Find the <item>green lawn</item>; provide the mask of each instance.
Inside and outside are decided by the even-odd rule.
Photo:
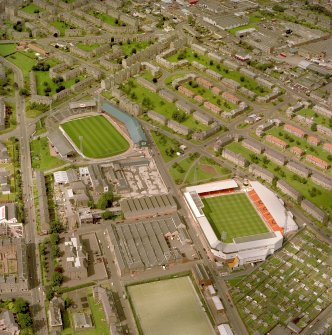
[[[316,184],[309,179],[297,179],[294,173],[290,171],[285,167],[281,167],[278,165],[268,160],[264,161],[264,155],[254,154],[249,150],[243,147],[240,143],[232,142],[226,146],[226,148],[236,153],[239,153],[245,157],[249,161],[265,168],[276,175],[280,179],[285,180],[289,185],[293,187],[298,191],[306,198],[311,201],[317,206],[323,209],[332,216],[331,191],[325,189]],[[318,194],[311,196],[313,188],[314,189],[318,190]],[[256,157],[257,159],[253,160],[252,157]]]
[[[190,277],[183,277],[173,279],[151,282],[127,287],[130,296],[130,300],[141,334],[148,335],[182,335],[186,334],[195,335],[211,335],[215,334],[214,330],[206,314],[201,307],[200,299],[191,281]]]
[[[169,119],[172,119],[172,114],[178,110],[174,103],[171,103],[160,97],[159,94],[153,92],[145,88],[138,84],[136,80],[132,80],[132,86],[128,83],[124,86],[124,90],[132,100],[139,104],[143,105],[143,100],[149,100],[150,104],[148,107],[149,110],[154,110],[154,111],[163,115]],[[195,121],[191,115],[187,115],[185,120],[181,123],[184,125],[193,130],[205,130],[209,127],[201,123]]]
[[[0,47],[0,56],[5,57],[11,54],[15,53],[16,49],[16,44],[1,44]]]
[[[176,184],[181,184],[183,183],[187,173],[191,167],[194,161],[195,160],[190,157],[187,157],[182,160],[181,159],[178,163],[174,163],[170,168],[169,171]]]
[[[223,110],[221,111],[227,111],[225,112],[232,110],[236,108],[236,105],[232,103],[227,101],[220,96],[219,95],[215,95],[212,91],[201,86],[196,86],[196,81],[193,81],[191,86],[189,82],[184,84],[183,86],[184,86],[192,91],[197,95],[201,95],[203,97],[208,101],[218,106]],[[195,100],[191,99],[192,102],[197,103]],[[208,109],[205,110],[209,111]]]
[[[138,52],[146,48],[153,43],[149,41],[141,41],[143,42],[138,41],[135,41],[128,43],[123,43],[120,45],[119,45],[122,49],[124,53],[124,55],[129,57],[130,56],[133,54],[133,50],[135,49],[137,53]]]
[[[56,20],[58,21],[55,21],[51,22],[51,25],[58,29],[60,33],[61,36],[64,36],[65,34],[65,30],[67,29],[71,29],[75,28],[74,26],[64,21]]]
[[[46,132],[47,130],[45,124],[45,118],[47,117],[44,117],[40,119],[36,124],[36,135],[40,135]]]
[[[225,195],[202,199],[204,206],[203,211],[210,223],[218,238],[222,237],[225,232],[226,235],[224,241],[228,243],[232,242],[234,238],[247,236],[264,233],[269,231],[266,225],[262,220],[251,203],[246,194],[241,193],[239,194],[235,194]]]
[[[332,162],[332,155],[326,151],[322,149],[322,145],[315,146],[308,144],[307,140],[304,138],[299,138],[283,130],[283,127],[273,127],[267,131],[267,134],[270,134],[281,139],[282,140],[286,141],[289,145],[290,147],[295,146],[297,146],[301,148],[305,151],[305,154],[310,154],[318,157],[322,159],[331,164]],[[303,157],[303,163],[306,164],[310,165],[309,161],[308,163]]]
[[[101,45],[97,43],[91,44],[89,44],[77,43],[76,46],[77,47],[85,51],[91,51],[99,47]]]
[[[80,335],[78,334],[87,335],[109,335],[109,326],[105,320],[105,316],[102,305],[95,301],[90,293],[87,298],[88,298],[89,308],[88,312],[92,311],[91,312],[92,319],[94,327],[89,329],[75,331],[71,325],[72,323],[70,315],[70,312],[66,311],[63,316],[64,322],[64,330],[60,333],[63,335]]]
[[[97,116],[84,117],[67,122],[61,125],[63,129],[70,137],[79,150],[81,148],[80,137],[82,137],[83,154],[88,157],[95,158],[103,158],[121,154],[129,149],[129,144],[127,141],[118,131],[104,116],[99,115]]]
[[[43,11],[43,9],[32,3],[28,5],[22,8],[22,9],[24,12],[33,14],[34,13],[38,13]]]
[[[14,64],[22,70],[23,74],[26,79],[29,77],[29,73],[32,69],[33,66],[37,64],[37,58],[32,54],[34,53],[24,52],[15,52],[15,53],[5,58],[9,61]]]
[[[225,179],[230,178],[232,172],[227,169],[223,167],[206,156],[202,156],[197,163],[190,167],[190,171],[185,180],[185,183],[188,184],[193,185],[204,182],[208,182],[216,179],[220,180],[221,179]]]
[[[50,153],[49,149],[48,140],[46,137],[41,137],[43,138],[32,140],[31,143],[31,155],[32,167],[35,169],[43,171],[47,171],[47,170],[55,168],[64,164],[65,162],[57,157],[51,156]]]
[[[71,87],[72,86],[76,83],[76,80],[80,80],[84,79],[84,76],[79,76],[63,82],[56,84],[53,81],[50,77],[48,71],[35,71],[37,88],[37,93],[40,95],[45,95],[45,90],[44,92],[45,87],[44,83],[48,83],[51,90],[49,93],[50,96],[56,93],[56,88],[60,86],[64,86],[66,89]]]
[[[332,129],[332,118],[331,121],[326,117],[324,117],[317,113],[315,113],[313,109],[309,108],[305,108],[296,113],[299,115],[302,115],[308,117],[313,118],[313,119],[315,123],[324,125]]]
[[[185,49],[179,50],[176,54],[171,56],[166,59],[171,62],[175,62],[179,60],[179,55],[181,55],[181,58],[188,60],[191,64],[194,61],[198,62],[213,70],[218,73],[220,73],[223,77],[231,79],[237,82],[242,86],[254,92],[258,95],[262,96],[266,95],[272,91],[267,88],[261,86],[252,78],[246,76],[237,71],[229,69],[225,66],[215,61],[210,60],[207,56],[199,55],[193,52],[189,47]]]
[[[168,162],[176,157],[176,152],[180,150],[179,149],[180,143],[174,139],[172,139],[160,133],[158,133],[154,131],[152,131],[152,137],[160,152],[162,157],[165,162]]]
[[[102,13],[94,10],[90,10],[88,13],[88,14],[96,17],[108,24],[112,26],[118,27],[119,26],[126,26],[126,24],[119,20],[105,13]]]

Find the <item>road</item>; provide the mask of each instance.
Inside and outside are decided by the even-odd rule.
[[[44,302],[45,298],[42,291],[39,287],[41,280],[39,262],[39,256],[38,245],[36,245],[36,237],[37,235],[35,217],[36,217],[33,196],[33,180],[30,151],[30,135],[27,130],[27,121],[25,115],[25,102],[24,97],[20,96],[18,89],[15,93],[17,125],[19,132],[20,165],[22,178],[22,189],[25,211],[25,216],[24,235],[28,248],[29,278],[31,289],[31,306],[33,314],[34,326],[34,334],[46,335],[48,332],[46,321],[47,320],[45,311]],[[15,79],[18,85],[19,89],[24,87],[24,80],[23,75],[19,68],[10,63],[7,65],[13,70]]]

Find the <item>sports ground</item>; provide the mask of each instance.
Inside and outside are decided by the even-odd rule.
[[[226,232],[226,237],[224,241],[227,243],[232,243],[233,238],[253,235],[268,232],[269,230],[258,214],[245,193],[238,193],[234,194],[205,198],[201,199],[204,205],[203,211],[218,238],[221,238],[223,232]]]
[[[209,320],[207,315],[202,308],[201,303],[190,278],[189,276],[164,280],[129,286],[128,289],[133,310],[137,320],[141,335],[203,335],[211,335],[215,334],[214,330]]]
[[[67,122],[61,125],[62,129],[66,132],[76,146],[86,157],[95,158],[103,158],[121,154],[129,149],[129,144],[126,140],[110,122],[103,116],[98,115],[96,116],[90,116],[77,119]],[[82,146],[81,143],[80,137],[82,137]]]

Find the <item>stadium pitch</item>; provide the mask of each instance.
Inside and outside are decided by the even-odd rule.
[[[89,116],[69,121],[61,125],[62,129],[66,132],[76,146],[86,157],[95,158],[104,158],[120,154],[128,150],[130,145],[127,141],[109,121],[103,115],[97,115],[95,116]]]
[[[196,335],[211,335],[215,334],[214,330],[209,320],[207,315],[203,310],[197,293],[189,276],[164,280],[129,286],[128,291],[131,303],[141,335],[181,335],[185,334]]]
[[[223,233],[227,234],[224,242],[229,243],[233,242],[233,238],[248,236],[268,232],[269,230],[258,214],[245,193],[237,193],[235,194],[225,195],[207,198],[203,198],[202,201],[204,205],[203,211],[215,233],[219,239],[223,236]]]

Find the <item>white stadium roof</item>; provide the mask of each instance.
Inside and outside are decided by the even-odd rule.
[[[251,181],[250,183],[253,188],[268,210],[276,222],[280,227],[284,228],[284,232],[287,233],[292,231],[296,231],[298,229],[297,225],[293,219],[291,213],[288,212],[279,198],[271,191],[266,187],[259,182],[255,181]]]
[[[210,192],[221,190],[229,189],[232,188],[236,188],[238,187],[237,183],[234,180],[230,179],[229,180],[219,181],[205,184],[188,187],[186,187],[185,192],[189,192],[196,191],[197,193]]]

